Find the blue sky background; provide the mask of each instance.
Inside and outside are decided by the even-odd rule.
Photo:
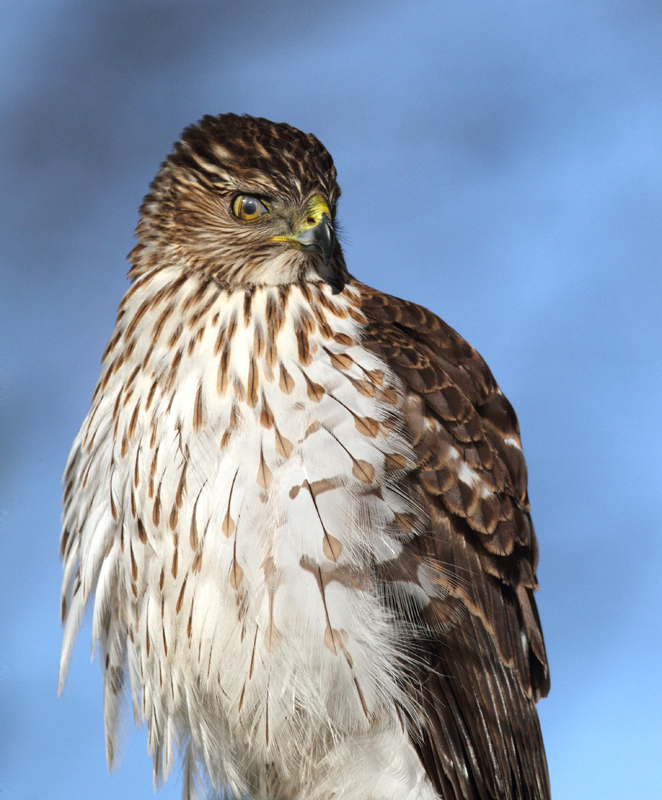
[[[126,262],[141,196],[182,128],[205,113],[246,112],[284,121],[316,134],[334,155],[343,192],[340,208],[349,271],[369,284],[427,305],[461,332],[485,357],[519,415],[530,474],[530,492],[541,551],[539,604],[551,663],[552,694],[539,705],[555,798],[662,798],[662,697],[661,692],[662,522],[662,3],[640,0],[500,0],[281,2],[3,0],[0,4],[0,204],[0,426],[0,797],[10,800],[152,797],[145,733],[129,732],[123,766],[114,777],[106,776],[99,665],[89,665],[90,625],[82,629],[64,696],[57,700],[60,478],[69,446],[87,410],[118,303],[125,289]],[[160,797],[177,799],[180,789],[175,775]]]

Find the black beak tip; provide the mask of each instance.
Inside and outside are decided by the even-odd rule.
[[[324,258],[326,267],[330,264],[333,254],[335,246],[335,236],[331,220],[327,214],[323,214],[319,224],[315,227],[316,235],[316,241]]]

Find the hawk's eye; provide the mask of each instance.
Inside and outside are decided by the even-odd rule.
[[[259,198],[249,195],[239,195],[234,200],[232,204],[232,210],[234,215],[239,219],[245,221],[252,221],[269,212],[269,210]]]

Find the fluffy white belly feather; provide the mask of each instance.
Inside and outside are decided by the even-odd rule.
[[[94,634],[100,644],[106,689],[106,721],[110,761],[126,662],[136,716],[147,721],[156,775],[167,777],[178,748],[188,761],[184,791],[191,794],[196,761],[205,766],[216,786],[227,785],[235,795],[289,799],[420,800],[436,797],[407,734],[400,709],[411,710],[402,687],[404,664],[398,625],[380,598],[374,575],[375,564],[397,557],[402,543],[421,522],[397,486],[414,459],[393,412],[401,402],[400,386],[378,358],[360,346],[362,320],[350,288],[336,299],[325,284],[308,291],[295,287],[228,293],[192,277],[181,280],[178,271],[161,270],[140,280],[123,305],[92,408],[76,440],[68,467],[64,525],[80,534],[64,542],[65,563],[71,588],[63,654],[63,675],[85,604],[94,591]],[[194,322],[184,327],[178,322],[186,316]]]

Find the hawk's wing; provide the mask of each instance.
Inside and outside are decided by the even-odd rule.
[[[549,691],[549,680],[544,644],[535,603],[537,544],[529,514],[526,467],[521,450],[517,418],[482,358],[447,324],[422,307],[361,286],[368,325],[364,345],[379,353],[406,386],[406,422],[417,457],[417,466],[407,480],[407,488],[428,515],[430,528],[406,543],[404,552],[384,575],[385,587],[407,579],[421,586],[423,573],[429,595],[437,595],[419,613],[429,632],[421,646],[410,688],[421,711],[420,733],[412,737],[430,779],[444,800],[478,798],[549,798],[549,780],[535,702]],[[411,620],[411,605],[398,600],[403,592],[392,591],[393,606]]]

